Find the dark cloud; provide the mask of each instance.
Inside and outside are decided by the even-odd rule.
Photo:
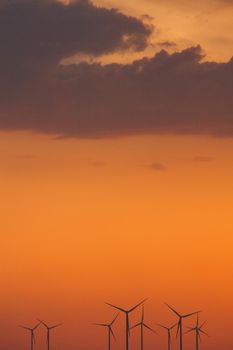
[[[76,1],[67,6],[55,1],[49,0],[20,0],[16,1],[9,1],[4,6],[0,7],[0,28],[1,50],[9,59],[10,53],[13,59],[21,59],[29,61],[36,60],[51,59],[53,62],[76,53],[81,52],[97,55],[111,52],[121,49],[133,48],[139,50],[144,49],[152,29],[139,20],[133,17],[126,16],[114,9],[109,10],[101,7],[95,7],[89,0]]]
[[[214,157],[206,156],[196,156],[193,158],[193,162],[200,163],[211,162],[215,160],[215,159]]]
[[[157,45],[161,47],[166,48],[175,47],[176,45],[176,43],[171,41],[161,41],[163,42],[159,42]]]
[[[153,170],[154,171],[167,171],[168,169],[164,164],[157,162],[153,162],[153,163],[149,165],[149,168]]]
[[[1,40],[0,71],[1,75],[0,86],[0,130],[33,130],[37,132],[53,134],[62,137],[105,137],[144,133],[165,134],[203,134],[233,137],[233,59],[226,63],[202,62],[203,55],[200,47],[194,47],[170,55],[163,50],[151,58],[145,58],[128,65],[113,64],[107,65],[83,63],[75,65],[63,66],[58,63],[63,59],[78,52],[96,55],[128,48],[140,50],[145,47],[151,30],[139,20],[124,15],[116,11],[96,7],[87,1],[80,1],[67,6],[47,0],[19,0],[0,7],[0,36]]]
[[[144,50],[151,32],[151,28],[138,19],[124,15],[116,10],[96,7],[88,0],[75,1],[68,6],[54,0],[12,0],[1,3],[0,8],[0,70],[2,83],[0,88],[5,97],[12,92],[12,88],[25,89],[28,82],[38,84],[38,79],[44,77],[48,79],[61,60],[78,53],[90,54],[95,56],[129,48],[136,50]]]

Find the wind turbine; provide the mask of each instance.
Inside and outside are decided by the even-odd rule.
[[[139,322],[139,323],[135,325],[130,328],[131,329],[138,327],[140,327],[141,344],[141,350],[145,349],[144,348],[144,328],[146,328],[156,334],[157,334],[154,330],[144,323],[144,306],[142,306],[142,311],[141,322]]]
[[[45,322],[41,321],[39,322],[44,325],[47,330],[47,349],[50,350],[50,334],[51,330],[52,330],[62,325],[62,323],[51,326],[48,326]]]
[[[119,310],[125,314],[126,326],[126,350],[129,350],[129,318],[129,314],[146,301],[146,299],[145,299],[139,303],[131,308],[126,310],[122,308],[109,303],[105,303],[108,305],[114,308]]]
[[[171,327],[167,327],[160,324],[157,325],[159,326],[167,331],[168,339],[168,350],[172,349],[171,348],[171,331],[177,324],[172,325]]]
[[[190,329],[185,333],[195,332],[196,338],[196,350],[200,349],[199,348],[199,340],[201,340],[201,336],[200,333],[205,334],[207,337],[208,335],[204,330],[203,332],[202,328],[206,322],[207,321],[203,322],[200,326],[199,323],[199,317],[197,313],[197,317],[196,326],[192,328],[190,327],[186,327]]]
[[[113,319],[111,323],[108,324],[94,323],[94,325],[105,327],[107,328],[108,332],[108,350],[111,350],[111,336],[113,337],[116,342],[116,339],[114,333],[112,329],[112,325],[113,325],[118,316],[118,314],[117,314],[114,319]]]
[[[40,324],[39,322],[37,325],[32,328],[24,326],[19,326],[22,328],[30,332],[31,336],[31,350],[33,350],[35,342],[35,336],[34,332],[38,327]]]
[[[171,311],[177,315],[179,319],[178,321],[177,328],[177,332],[176,336],[178,336],[179,333],[180,339],[180,350],[184,349],[183,348],[183,319],[187,318],[193,315],[197,314],[202,311],[198,311],[187,314],[181,314],[176,311],[176,310],[166,303],[165,304]]]

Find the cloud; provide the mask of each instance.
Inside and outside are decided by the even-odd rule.
[[[196,156],[193,158],[193,162],[200,163],[211,162],[215,160],[215,159],[214,157],[206,156]]]
[[[74,1],[68,6],[54,0],[12,0],[3,2],[0,6],[0,38],[1,44],[0,67],[1,79],[5,89],[9,92],[13,86],[21,87],[25,85],[29,82],[37,84],[39,78],[49,76],[57,66],[62,59],[66,58],[78,53],[83,53],[95,56],[126,49],[142,50],[146,47],[148,39],[151,33],[151,28],[136,18],[124,15],[116,10],[97,7],[87,0]]]
[[[149,36],[151,32],[151,27],[147,26],[140,20],[123,14],[114,9],[108,9],[94,6],[90,1],[86,0],[72,2],[69,6],[65,5],[54,0],[13,0],[6,3],[5,6],[0,6],[0,17],[1,39],[5,39],[2,43],[1,50],[6,53],[17,53],[17,58],[38,59],[42,59],[44,55],[56,61],[61,58],[80,52],[88,53],[95,55],[112,52],[121,49],[133,48],[139,50],[145,48]]]
[[[164,172],[162,171],[167,171],[168,169],[164,164],[157,162],[153,162],[153,163],[149,165],[149,168],[153,170],[154,171],[160,171]]]
[[[141,50],[146,46],[152,29],[138,19],[124,15],[117,11],[96,7],[87,0],[77,1],[68,6],[49,0],[17,0],[0,6],[0,32],[1,44],[0,67],[0,130],[32,130],[36,132],[56,135],[62,137],[95,138],[139,134],[200,134],[225,137],[233,137],[233,59],[226,63],[203,62],[203,52],[199,46],[171,54],[163,50],[151,58],[144,58],[129,64],[114,64],[104,65],[89,62],[64,66],[59,63],[64,59],[78,52],[93,55],[123,50]]]
[[[177,46],[176,45],[176,43],[171,41],[161,41],[163,42],[159,42],[157,45],[161,47],[169,48]]]

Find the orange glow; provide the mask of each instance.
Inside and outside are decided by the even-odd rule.
[[[103,303],[107,301],[128,307],[145,297],[149,297],[146,307],[147,323],[154,327],[159,322],[174,322],[175,318],[163,304],[165,300],[183,312],[204,309],[202,318],[208,320],[206,328],[211,337],[203,340],[202,348],[216,350],[230,345],[233,282],[232,275],[232,199],[233,191],[232,140],[223,140],[204,137],[158,137],[146,136],[99,140],[54,140],[47,137],[25,133],[2,133],[0,143],[1,155],[1,257],[1,306],[3,321],[2,343],[10,348],[20,344],[20,349],[26,348],[28,338],[16,324],[32,324],[38,317],[51,322],[64,322],[64,326],[54,334],[54,348],[61,349],[82,347],[86,349],[98,349],[105,344],[104,331],[91,326],[91,322],[107,322],[115,313]],[[148,334],[147,345],[148,350],[165,345],[164,334],[160,331],[158,337]],[[121,316],[115,330],[119,339],[118,348],[123,347]],[[150,165],[156,162],[166,165],[167,171],[156,171]],[[206,161],[193,161],[196,156],[206,156]],[[192,334],[184,338],[187,344],[192,344]],[[139,318],[139,311],[132,316],[131,323]],[[132,340],[137,350],[137,330]],[[15,338],[9,337],[10,332],[16,334]],[[191,319],[184,324],[192,325]]]

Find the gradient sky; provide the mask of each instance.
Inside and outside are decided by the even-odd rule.
[[[53,350],[78,349],[92,350],[105,349],[106,339],[104,330],[92,326],[91,322],[109,322],[116,313],[103,302],[129,307],[145,298],[149,298],[145,306],[147,323],[158,331],[159,335],[147,334],[146,349],[166,349],[166,336],[155,324],[162,323],[173,324],[176,318],[162,303],[166,301],[184,313],[202,309],[201,320],[207,320],[206,330],[211,337],[202,339],[202,350],[231,350],[233,343],[232,333],[233,291],[232,229],[233,195],[233,112],[232,93],[233,63],[231,59],[233,50],[233,1],[207,0],[193,2],[181,0],[96,0],[92,3],[85,0],[64,3],[51,0],[19,0],[7,2],[3,1],[0,7],[0,34],[2,43],[0,62],[1,81],[0,86],[0,120],[1,252],[0,256],[1,282],[1,323],[0,346],[6,350],[29,348],[28,336],[18,325],[34,325],[38,317],[50,323],[65,322],[62,327],[54,331]],[[123,349],[123,319],[121,315],[115,327],[118,340],[113,349]],[[39,328],[37,349],[45,349],[43,328]],[[137,330],[130,340],[133,350],[139,350],[138,335]],[[194,349],[193,335],[186,335],[185,349]],[[140,310],[130,318],[131,324],[139,320]],[[195,318],[185,321],[185,326],[193,326]],[[178,349],[178,345],[174,338],[174,349]]]

